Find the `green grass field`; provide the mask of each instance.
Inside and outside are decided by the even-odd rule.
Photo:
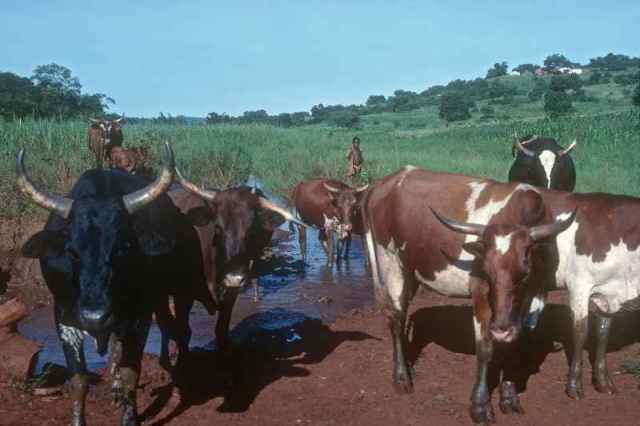
[[[362,181],[375,180],[407,164],[411,164],[435,170],[456,172],[505,180],[511,161],[511,137],[515,130],[521,135],[529,133],[553,137],[566,147],[575,137],[579,146],[572,154],[578,169],[577,192],[598,191],[634,195],[639,194],[640,174],[640,136],[637,113],[627,107],[627,111],[601,115],[580,114],[557,120],[530,117],[518,121],[500,122],[472,122],[447,127],[431,114],[415,111],[382,117],[374,124],[375,117],[366,116],[360,130],[345,130],[321,126],[285,129],[267,126],[207,125],[177,126],[165,125],[129,125],[125,127],[125,146],[143,145],[151,149],[153,166],[159,165],[162,141],[170,142],[175,152],[178,165],[193,181],[220,188],[240,184],[251,174],[260,178],[269,189],[284,196],[297,181],[317,177],[344,178],[346,163],[345,156],[352,136],[357,133],[361,137],[366,162]],[[26,164],[33,178],[44,187],[58,193],[65,193],[83,171],[93,166],[93,158],[86,145],[87,124],[83,122],[28,122],[0,122],[0,214],[5,217],[12,217],[30,208],[15,191],[15,156],[21,146],[27,149]],[[390,120],[401,120],[402,126],[380,125]],[[419,125],[409,125],[413,120],[425,120]]]

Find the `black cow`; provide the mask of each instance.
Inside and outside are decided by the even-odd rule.
[[[155,256],[161,257],[173,250],[176,244],[176,234],[173,222],[179,213],[165,193],[171,184],[174,172],[173,154],[166,144],[166,164],[156,180],[151,183],[124,171],[95,169],[86,171],[75,184],[68,198],[56,196],[37,189],[28,177],[23,163],[24,149],[17,156],[18,188],[38,205],[52,212],[43,230],[31,237],[23,248],[23,255],[39,259],[43,275],[54,299],[55,323],[69,369],[72,374],[71,385],[73,404],[71,425],[85,425],[85,401],[88,389],[88,379],[83,350],[83,338],[86,333],[96,339],[98,353],[105,355],[110,337],[114,339],[120,349],[117,370],[112,389],[115,403],[123,407],[121,425],[137,425],[136,392],[143,350],[154,308],[164,295],[150,273]]]
[[[509,171],[509,182],[516,181],[550,189],[562,190],[571,192],[575,188],[576,178],[575,166],[569,154],[576,146],[576,140],[566,149],[559,145],[554,139],[535,136],[527,136],[523,138],[515,137],[512,149],[512,154],[515,159]]]

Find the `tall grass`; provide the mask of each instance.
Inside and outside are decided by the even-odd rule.
[[[129,125],[124,128],[126,146],[144,146],[150,149],[152,166],[159,166],[162,142],[167,140],[174,149],[178,166],[193,181],[219,188],[240,184],[252,173],[274,192],[284,196],[297,181],[317,177],[345,178],[346,154],[352,136],[356,133],[360,136],[366,162],[363,180],[377,179],[407,164],[504,180],[511,162],[511,138],[515,129],[520,134],[535,134],[553,137],[566,146],[575,138],[579,148],[572,154],[578,169],[577,191],[598,191],[637,195],[640,182],[640,134],[636,115],[632,111],[591,117],[571,117],[553,121],[542,119],[503,124],[469,125],[402,130],[389,126],[366,125],[356,132],[320,126],[286,129],[267,126],[207,125],[176,126],[170,125]],[[51,191],[65,194],[84,170],[93,167],[94,159],[87,147],[86,138],[87,124],[82,122],[25,121],[0,123],[0,216],[9,217],[22,213],[28,205],[15,191],[15,155],[22,146],[27,150],[26,162],[31,174],[37,182]]]

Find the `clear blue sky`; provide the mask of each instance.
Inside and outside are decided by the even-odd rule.
[[[80,80],[85,91],[106,93],[117,101],[112,110],[132,116],[155,116],[160,112],[200,116],[212,111],[237,115],[247,110],[266,109],[270,114],[307,110],[314,104],[363,103],[369,94],[390,94],[396,89],[421,91],[431,85],[445,83],[453,79],[481,77],[494,62],[508,60],[510,67],[526,62],[541,63],[547,54],[561,53],[578,62],[610,52],[640,56],[640,0],[600,1],[431,1],[325,0],[321,1],[107,0],[4,0],[0,9],[0,70],[29,76],[37,65],[53,62],[69,67]]]

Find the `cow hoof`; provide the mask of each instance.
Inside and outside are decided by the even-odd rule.
[[[601,380],[594,379],[593,382],[594,387],[597,392],[611,395],[619,393],[610,378],[606,377],[605,379]]]
[[[490,402],[485,403],[481,403],[477,404],[473,403],[470,409],[470,415],[474,423],[479,424],[487,425],[496,423],[495,415],[492,406]]]
[[[393,383],[394,390],[399,394],[408,394],[413,392],[413,384],[411,379],[408,374],[403,374],[395,377]]]
[[[582,385],[578,385],[577,383],[571,383],[571,382],[567,384],[566,389],[566,393],[571,399],[578,400],[584,399],[585,395],[583,390]]]
[[[132,406],[127,406],[124,410],[123,414],[121,418],[121,426],[139,426],[138,417],[135,408]]]
[[[70,425],[73,426],[86,426],[86,424],[85,420],[82,416],[78,415],[74,415],[71,421]]]
[[[121,380],[114,380],[111,390],[112,400],[112,404],[116,407],[123,407],[126,401],[126,397]]]
[[[499,406],[502,413],[507,414],[524,414],[524,410],[521,405],[514,382],[508,382],[506,381],[501,383],[500,388],[500,397]]]

